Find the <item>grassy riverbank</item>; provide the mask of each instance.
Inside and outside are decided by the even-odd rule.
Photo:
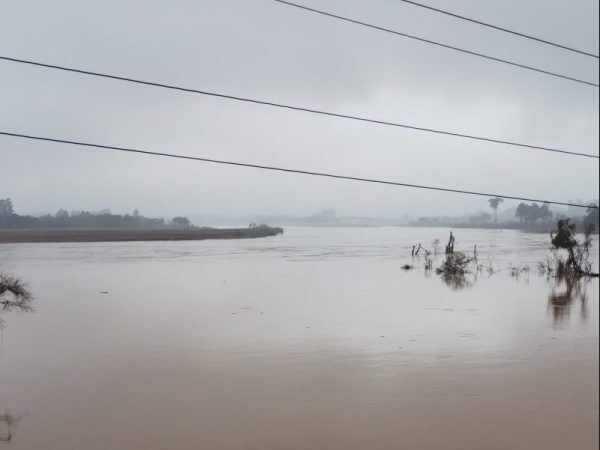
[[[283,233],[283,229],[278,227],[258,226],[259,227],[222,229],[214,228],[164,229],[0,229],[0,243],[31,243],[54,242],[98,242],[121,241],[147,241],[225,239],[247,239],[274,236]]]

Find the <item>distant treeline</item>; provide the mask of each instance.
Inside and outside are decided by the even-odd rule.
[[[409,224],[413,226],[438,227],[443,226],[459,227],[519,229],[535,231],[548,231],[554,227],[557,220],[569,218],[565,215],[553,213],[548,204],[520,203],[515,210],[514,218],[498,222],[496,216],[499,203],[496,199],[490,199],[489,205],[492,210],[492,214],[484,212],[461,219],[448,217],[422,217]],[[599,209],[589,208],[583,211],[583,215],[571,218],[571,223],[575,223],[579,230],[583,230],[587,224],[593,225],[596,232],[599,228]]]
[[[109,228],[130,228],[163,229],[170,228],[185,229],[193,226],[186,217],[175,217],[168,221],[162,218],[150,218],[142,216],[136,209],[132,214],[112,214],[109,209],[97,212],[81,211],[68,211],[61,209],[54,215],[49,214],[41,216],[20,215],[15,213],[11,198],[0,199],[0,228],[96,228],[100,229]]]

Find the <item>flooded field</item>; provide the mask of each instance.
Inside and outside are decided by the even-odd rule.
[[[82,449],[86,450],[243,449],[294,450],[579,449],[598,448],[598,366],[599,338],[598,279],[575,286],[557,285],[536,274],[536,263],[549,257],[549,236],[497,230],[456,230],[456,250],[471,252],[475,242],[481,259],[492,264],[497,273],[469,277],[462,286],[447,285],[434,273],[427,276],[410,255],[413,244],[447,240],[447,230],[398,228],[286,228],[285,235],[255,240],[169,242],[0,244],[0,268],[22,276],[35,296],[33,313],[5,313],[0,360],[0,438],[0,447],[21,450]],[[511,277],[509,265],[530,265],[532,270]],[[597,240],[591,256],[598,270]],[[404,263],[416,264],[414,271],[401,270]]]

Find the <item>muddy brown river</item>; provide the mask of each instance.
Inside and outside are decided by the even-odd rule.
[[[446,285],[435,273],[427,276],[421,268],[404,272],[413,244],[447,240],[447,229],[382,228],[286,228],[284,236],[252,240],[173,242],[0,244],[0,268],[24,277],[35,297],[33,313],[4,313],[0,362],[0,450],[180,450],[357,450],[518,449],[529,450],[598,449],[599,337],[598,279],[568,287],[538,276],[534,265],[550,256],[548,236],[510,231],[456,230],[456,249],[471,252],[476,242],[481,261],[490,261],[497,273],[471,276],[459,285]],[[532,267],[511,277],[509,265]],[[597,246],[591,256],[598,270]]]

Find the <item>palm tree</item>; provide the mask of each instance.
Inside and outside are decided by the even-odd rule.
[[[498,197],[493,197],[495,198],[491,198],[488,200],[490,208],[494,211],[494,217],[495,225],[497,228],[497,212],[499,204],[503,202],[504,201],[503,199]]]

